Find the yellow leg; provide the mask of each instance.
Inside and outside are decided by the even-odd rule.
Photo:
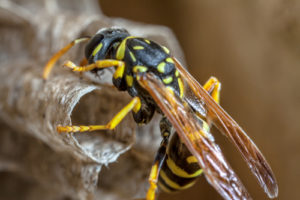
[[[80,126],[59,126],[58,125],[57,130],[59,133],[64,132],[83,132],[87,131],[104,130],[111,130],[115,128],[124,118],[130,111],[138,112],[138,111],[141,107],[141,102],[139,97],[134,97],[130,102],[130,103],[125,106],[120,112],[116,114],[110,122],[105,125],[100,125]]]
[[[210,79],[205,83],[203,87],[213,98],[219,105],[220,102],[220,97],[221,83],[214,77],[210,77]]]
[[[160,172],[161,169],[166,158],[166,153],[172,126],[165,116],[163,117],[160,122],[160,128],[161,134],[163,138],[155,157],[154,163],[152,166],[150,174],[149,179],[148,178],[150,185],[146,196],[146,200],[155,200],[155,196],[157,188],[158,180]]]
[[[94,69],[101,69],[109,67],[117,66],[119,68],[125,68],[125,65],[123,61],[116,60],[110,59],[103,59],[105,60],[100,60],[88,65],[82,66],[78,66],[73,63],[74,62],[69,61],[65,62],[64,66],[72,69],[73,71],[82,72],[90,71]]]
[[[91,38],[89,37],[84,37],[82,38],[81,38],[74,40],[70,43],[64,47],[55,54],[52,57],[45,66],[44,69],[43,74],[43,78],[46,79],[49,77],[51,71],[54,66],[54,65],[58,59],[64,55],[68,50],[76,44],[87,41]]]
[[[155,195],[157,187],[157,182],[159,174],[159,169],[158,171],[159,166],[159,162],[157,162],[159,161],[155,162],[151,169],[150,175],[149,178],[150,187],[149,188],[146,196],[146,200],[155,200]]]

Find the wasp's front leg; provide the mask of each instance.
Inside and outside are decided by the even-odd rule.
[[[99,60],[94,63],[87,65],[82,66],[78,66],[72,62],[70,61],[65,62],[64,65],[64,66],[73,70],[73,71],[82,72],[90,71],[96,69],[102,69],[115,66],[117,67],[116,73],[119,71],[117,70],[121,70],[123,71],[125,67],[125,65],[123,61],[116,60],[112,59],[105,59],[103,60]]]
[[[45,67],[44,68],[43,74],[43,78],[46,79],[49,77],[50,73],[52,70],[54,65],[57,61],[60,58],[75,45],[90,40],[90,37],[84,37],[73,40],[71,43],[70,43],[61,49],[55,54],[52,57],[47,63]]]

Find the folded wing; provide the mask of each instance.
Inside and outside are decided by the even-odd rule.
[[[260,151],[251,139],[247,135],[243,130],[212,98],[188,72],[182,66],[174,57],[175,63],[177,68],[183,78],[187,82],[188,86],[193,92],[199,101],[203,102],[207,111],[207,116],[220,131],[228,137],[230,141],[232,141],[241,153],[244,159],[251,170],[266,193],[268,194],[269,198],[274,198],[278,196],[278,187],[276,179],[273,173],[271,168],[266,160]]]
[[[144,73],[139,75],[138,80],[140,85],[146,89],[163,112],[175,128],[181,139],[185,144],[193,155],[197,158],[199,165],[203,168],[205,176],[208,181],[219,193],[224,199],[231,200],[252,199],[241,182],[225,159],[219,147],[215,143],[212,137],[202,127],[193,111],[186,102],[181,100],[171,89],[166,87],[160,80],[160,79],[151,73]]]

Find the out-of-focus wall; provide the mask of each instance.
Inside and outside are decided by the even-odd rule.
[[[295,0],[287,1],[280,0],[268,1],[242,1],[230,0],[226,1],[196,0],[179,1],[171,0],[160,1],[156,0],[149,1],[145,0],[100,0],[100,4],[104,13],[109,16],[126,18],[142,22],[169,26],[175,32],[184,50],[189,69],[199,82],[203,84],[211,75],[217,76],[222,83],[221,104],[239,123],[248,133],[264,154],[271,165],[278,181],[280,199],[299,199],[300,159],[300,122],[299,118],[300,108],[300,2]],[[239,155],[230,143],[223,136],[216,136],[218,141],[231,164],[238,174],[254,199],[268,199],[262,191]],[[206,182],[203,176],[193,188],[175,195],[161,195],[161,199],[180,199],[189,197],[189,199],[222,199]]]

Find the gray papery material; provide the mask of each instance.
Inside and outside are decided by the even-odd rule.
[[[114,199],[138,197],[144,196],[147,178],[154,155],[160,141],[160,135],[157,125],[160,116],[155,117],[149,125],[142,127],[137,127],[130,115],[113,131],[69,134],[57,134],[56,125],[105,124],[125,105],[131,100],[126,92],[119,92],[111,87],[111,76],[114,71],[110,69],[97,75],[87,73],[81,76],[61,67],[62,62],[59,62],[48,80],[44,81],[42,77],[43,66],[53,53],[72,40],[83,35],[93,35],[99,28],[111,26],[121,26],[126,28],[134,35],[147,37],[155,40],[172,49],[175,56],[182,60],[183,57],[179,46],[172,32],[165,27],[144,25],[127,21],[123,19],[110,19],[104,16],[98,10],[95,1],[87,0],[82,3],[71,1],[39,1],[29,0],[16,3],[12,1],[0,1],[0,20],[1,24],[0,39],[0,141],[0,185],[10,186],[18,192],[12,195],[17,199],[56,199],[69,196],[73,199],[85,199],[89,198]],[[67,53],[60,61],[69,59],[77,63],[83,56],[83,44]],[[5,187],[0,187],[0,194],[5,194]],[[12,180],[15,184],[9,185],[8,180]],[[101,170],[100,178],[98,184],[98,177]],[[117,157],[126,152],[122,157]]]

